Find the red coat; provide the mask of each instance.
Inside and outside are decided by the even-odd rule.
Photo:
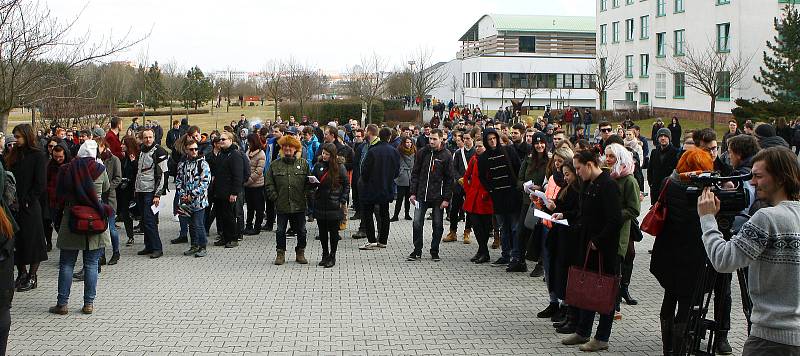
[[[463,206],[464,211],[474,214],[488,215],[494,213],[492,198],[480,182],[477,166],[478,159],[478,155],[474,154],[470,160],[466,171],[463,177],[463,186],[465,193],[465,200]]]
[[[121,147],[122,145],[118,135],[111,130],[106,133],[106,140],[111,151],[113,155],[117,156],[120,160],[124,159],[124,155],[122,152]]]

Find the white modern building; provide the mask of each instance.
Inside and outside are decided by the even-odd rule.
[[[599,57],[618,63],[624,76],[620,83],[603,94],[606,109],[636,107],[653,110],[656,115],[702,118],[707,116],[711,106],[710,97],[687,86],[685,73],[666,70],[675,67],[676,58],[686,56],[687,52],[700,53],[711,51],[726,54],[730,60],[750,59],[742,83],[731,88],[727,71],[720,71],[719,75],[723,96],[717,99],[715,112],[730,115],[736,98],[767,98],[762,89],[753,79],[762,63],[762,53],[766,48],[766,41],[775,37],[774,20],[780,16],[782,9],[789,0],[597,0],[597,52]],[[717,115],[719,121],[727,119],[727,115]]]
[[[523,106],[538,109],[548,106],[559,108],[567,106],[580,107],[595,107],[597,95],[594,89],[595,21],[593,17],[548,16],[528,15],[483,15],[460,39],[462,46],[455,59],[443,64],[442,70],[447,72],[447,79],[444,85],[433,92],[432,96],[446,102],[453,99],[456,103],[477,106],[484,110],[496,110],[501,106],[511,106],[511,100],[524,101]]]

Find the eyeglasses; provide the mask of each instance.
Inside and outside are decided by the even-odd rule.
[[[612,131],[612,128],[601,128],[600,131],[603,132],[607,133]]]
[[[187,148],[188,151],[198,151],[198,148]]]
[[[711,147],[705,147],[704,149],[708,151],[709,152],[717,152],[718,150],[718,146],[715,146]]]
[[[219,140],[220,142],[224,141],[228,141],[228,139],[226,138],[220,138]]]

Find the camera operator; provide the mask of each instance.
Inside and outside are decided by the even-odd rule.
[[[769,202],[772,206],[759,210],[730,241],[725,241],[717,226],[715,215],[720,211],[720,201],[708,188],[704,190],[697,204],[706,252],[715,269],[721,272],[732,272],[748,266],[748,291],[753,302],[753,308],[751,316],[752,332],[744,346],[743,355],[800,355],[800,249],[791,247],[797,245],[800,232],[800,166],[794,153],[785,148],[768,148],[753,156],[752,181],[759,199]]]

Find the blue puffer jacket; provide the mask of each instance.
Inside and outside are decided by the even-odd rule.
[[[316,154],[320,146],[320,144],[316,136],[312,135],[310,141],[302,140],[303,149],[302,153],[302,157],[308,162],[308,167],[313,167]]]

